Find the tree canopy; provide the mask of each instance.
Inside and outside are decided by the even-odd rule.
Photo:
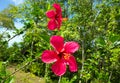
[[[27,72],[31,72],[37,76],[46,78],[46,83],[55,83],[58,81],[59,77],[53,74],[51,70],[51,64],[46,64],[41,61],[41,55],[44,50],[51,50],[53,49],[51,45],[50,44],[50,39],[52,35],[59,35],[63,37],[64,37],[65,42],[70,41],[74,41],[79,43],[80,47],[80,49],[73,55],[76,59],[78,66],[78,71],[74,73],[72,73],[67,70],[67,72],[60,78],[61,82],[59,83],[120,83],[120,48],[120,1],[118,0],[25,0],[24,3],[17,6],[11,6],[0,13],[0,26],[1,26],[5,28],[14,30],[15,36],[6,38],[7,33],[1,34],[0,32],[0,59],[3,63],[4,62],[8,61],[9,65],[15,63],[21,67],[19,68],[24,67],[22,69]],[[56,30],[52,31],[48,29],[47,24],[49,20],[46,15],[46,12],[52,9],[53,9],[52,4],[53,4],[56,3],[60,4],[60,5],[62,9],[62,18],[66,19],[64,20],[63,21],[60,30]],[[23,34],[23,41],[16,43],[9,47],[8,44],[9,40],[11,40],[16,36],[21,34]],[[23,28],[18,29],[18,28],[14,26],[14,22],[17,21],[18,18],[22,24],[24,24]],[[0,77],[1,79],[1,74]]]

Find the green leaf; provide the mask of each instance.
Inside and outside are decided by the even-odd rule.
[[[120,37],[120,36],[113,34],[112,33],[109,37],[109,40],[113,43],[119,39]]]
[[[105,40],[103,37],[99,37],[98,39],[97,37],[96,43],[97,41],[97,45],[103,46],[106,45]]]
[[[40,34],[40,37],[48,43],[49,43],[50,36],[45,34]]]

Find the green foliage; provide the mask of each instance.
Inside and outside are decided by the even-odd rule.
[[[10,75],[6,70],[6,63],[4,62],[0,62],[0,83],[13,83],[13,76],[8,76]]]
[[[15,29],[14,22],[11,16],[9,15],[8,10],[3,10],[5,11],[0,12],[0,26],[1,26],[8,29]]]
[[[75,74],[68,72],[67,71],[65,75],[61,77],[61,83],[81,83],[120,83],[119,75],[120,75],[120,42],[120,11],[119,0],[101,0],[103,1],[96,0],[98,1],[92,0],[56,0],[56,2],[60,4],[62,8],[63,16],[64,17],[68,18],[68,20],[67,21],[63,21],[62,27],[61,27],[60,31],[49,31],[47,28],[47,18],[45,15],[46,11],[51,9],[52,7],[51,6],[54,2],[54,0],[49,1],[39,0],[25,0],[25,3],[17,7],[11,6],[9,12],[11,15],[13,19],[19,18],[24,25],[24,27],[20,29],[15,29],[15,33],[19,35],[19,34],[23,34],[23,41],[19,43],[14,43],[12,47],[8,47],[7,43],[3,44],[4,40],[3,36],[0,36],[1,40],[0,41],[0,45],[2,49],[0,49],[0,60],[4,60],[5,61],[7,60],[12,63],[21,63],[20,66],[30,62],[24,69],[24,71],[33,73],[38,76],[43,77],[45,78],[47,83],[54,83],[58,82],[58,77],[54,75],[51,71],[51,64],[47,65],[40,60],[41,53],[45,50],[49,50],[53,48],[50,45],[50,39],[51,35],[60,35],[64,37],[65,41],[77,41],[80,45],[81,47],[79,51],[74,54],[78,63],[78,72],[74,73]]]

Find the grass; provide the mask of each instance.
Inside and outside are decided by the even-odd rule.
[[[38,77],[33,74],[24,72],[24,71],[21,70],[17,72],[14,74],[14,83],[45,83],[45,80],[42,78]],[[7,69],[8,71],[12,73],[13,72],[17,69],[16,68],[15,66],[9,66]]]

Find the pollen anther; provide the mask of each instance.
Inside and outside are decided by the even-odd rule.
[[[65,60],[69,60],[70,54],[64,53],[64,58]]]

